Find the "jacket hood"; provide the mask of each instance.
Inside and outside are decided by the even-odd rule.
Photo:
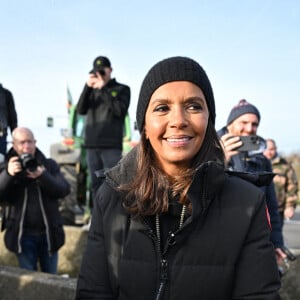
[[[127,153],[119,162],[116,166],[108,170],[104,173],[106,180],[112,187],[116,187],[122,184],[130,183],[135,175],[137,166],[137,147],[135,147]]]

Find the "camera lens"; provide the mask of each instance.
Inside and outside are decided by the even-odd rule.
[[[32,172],[34,172],[37,168],[38,165],[36,160],[35,157],[30,154],[26,153],[24,154],[22,154],[20,158],[21,164],[23,169],[28,170]]]

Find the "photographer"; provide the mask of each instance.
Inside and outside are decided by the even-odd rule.
[[[36,146],[36,141],[33,134],[29,128],[18,127],[12,132],[13,142],[13,146],[8,152],[6,156],[5,162],[0,165],[0,204],[5,205],[4,214],[2,222],[2,230],[6,229],[4,240],[6,247],[11,251],[16,253],[21,268],[32,270],[37,270],[37,265],[39,263],[41,272],[57,273],[58,255],[57,251],[64,243],[64,234],[61,217],[58,208],[58,199],[66,196],[70,191],[70,186],[61,173],[57,164],[54,160],[46,158],[42,152]]]
[[[257,108],[242,98],[237,105],[232,108],[227,120],[227,125],[218,131],[218,134],[221,140],[226,159],[227,168],[235,171],[246,172],[258,175],[266,174],[265,172],[272,173],[272,167],[270,162],[263,154],[263,149],[260,151],[239,151],[239,147],[241,147],[243,143],[241,140],[240,136],[251,136],[256,135],[260,120],[260,114]],[[279,264],[286,258],[286,254],[282,251],[283,247],[283,238],[275,191],[273,182],[270,180],[271,184],[262,185],[261,188],[264,192],[266,196],[266,203],[270,216],[271,230],[271,240],[275,248],[277,260]]]
[[[98,56],[93,63],[93,68],[90,72],[86,83],[77,104],[77,110],[79,114],[86,115],[85,134],[85,138],[84,145],[87,150],[87,162],[91,178],[93,199],[96,189],[100,186],[101,182],[97,177],[95,172],[98,171],[102,172],[106,169],[113,167],[120,159],[122,155],[123,132],[124,128],[124,120],[127,113],[130,101],[130,88],[126,85],[120,83],[111,77],[112,69],[110,61],[106,56]]]

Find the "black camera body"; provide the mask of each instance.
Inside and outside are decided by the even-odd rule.
[[[20,162],[23,170],[27,170],[31,172],[33,172],[37,170],[38,164],[36,158],[32,155],[28,153],[25,153],[21,155],[19,159]]]

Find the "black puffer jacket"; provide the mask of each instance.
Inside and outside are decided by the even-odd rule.
[[[12,148],[7,155],[5,163],[1,164],[0,169],[0,204],[5,205],[5,209],[4,218],[2,222],[2,230],[6,229],[5,236],[5,244],[8,249],[16,253],[21,253],[22,249],[20,243],[23,230],[21,224],[23,224],[27,201],[26,195],[29,194],[28,188],[36,188],[39,190],[37,202],[37,205],[41,205],[42,212],[46,230],[47,237],[50,244],[49,252],[57,251],[64,243],[65,238],[62,219],[58,209],[58,199],[66,196],[70,191],[70,186],[61,173],[59,167],[55,161],[47,158],[37,149],[35,155],[39,164],[44,166],[46,169],[38,179],[32,179],[26,178],[22,172],[13,177],[8,174],[7,169],[7,163],[10,157],[17,155]]]
[[[262,191],[266,194],[266,201],[270,217],[272,229],[270,238],[275,248],[282,248],[284,243],[283,238],[280,219],[279,215],[276,195],[275,188],[273,181],[272,181],[266,185],[261,186]],[[228,164],[228,168],[232,170],[236,170],[236,167],[234,165],[234,159],[239,160],[242,166],[244,171],[254,174],[262,174],[266,172],[272,172],[272,167],[271,163],[262,153],[258,153],[245,158],[245,153],[240,153],[233,158],[233,156]],[[226,126],[218,131],[219,138],[228,132]]]
[[[122,149],[124,121],[130,102],[130,89],[128,86],[118,83],[115,79],[111,79],[102,89],[94,89],[85,85],[77,105],[77,110],[79,114],[86,115],[85,134],[85,147],[90,148],[111,148]]]
[[[78,280],[76,299],[155,300],[155,299],[192,300],[262,299],[267,300],[280,299],[278,292],[280,282],[273,247],[269,239],[270,229],[266,216],[266,206],[263,192],[253,185],[239,178],[224,173],[223,166],[213,162],[206,163],[199,168],[188,194],[193,207],[193,214],[186,219],[182,227],[167,240],[162,241],[165,249],[161,251],[157,248],[158,241],[150,218],[132,219],[124,210],[122,205],[123,195],[114,188],[121,183],[128,182],[135,176],[133,163],[135,154],[131,152],[113,169],[108,172],[106,181],[99,190],[93,212],[92,222]],[[165,289],[158,298],[160,286]]]

